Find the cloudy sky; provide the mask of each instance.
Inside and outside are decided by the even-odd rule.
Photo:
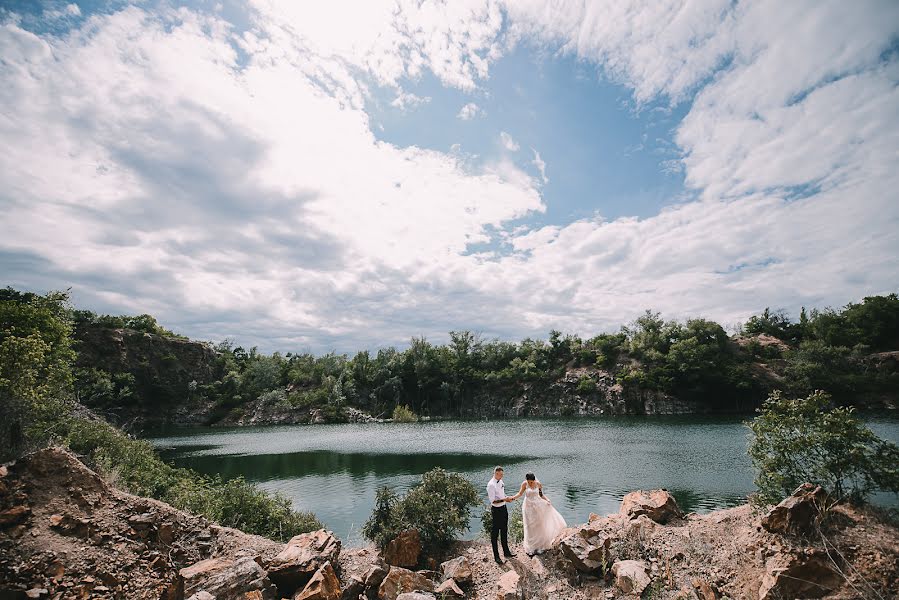
[[[406,343],[413,334],[443,342],[448,330],[467,329],[503,339],[546,336],[550,329],[587,334],[616,329],[650,307],[671,318],[706,316],[731,325],[766,307],[838,306],[899,288],[899,2],[675,0],[653,2],[484,0],[247,1],[6,2],[0,3],[0,284],[40,291],[72,287],[75,304],[104,313],[154,313],[165,326],[203,340],[232,339],[267,350],[347,351]]]

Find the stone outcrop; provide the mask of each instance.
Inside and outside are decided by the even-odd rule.
[[[772,509],[763,517],[761,522],[763,527],[772,533],[806,535],[812,534],[819,522],[822,510],[826,507],[828,496],[821,486],[817,486],[810,483],[804,483],[789,496]]]
[[[682,519],[684,515],[673,496],[665,488],[647,491],[641,490],[628,493],[621,502],[620,513],[631,519],[635,519],[641,515],[645,515],[652,520],[658,523],[664,524],[674,519]]]
[[[296,536],[289,541],[284,548],[268,565],[269,577],[278,587],[282,594],[288,594],[306,585],[315,573],[326,563],[337,564],[342,543],[329,531],[323,529],[317,531]]]
[[[649,568],[645,562],[636,560],[624,560],[616,561],[612,566],[611,571],[615,579],[615,585],[625,594],[635,594],[639,596],[651,581],[647,572]]]
[[[411,529],[400,533],[396,538],[390,541],[385,549],[383,557],[386,563],[393,566],[408,568],[413,568],[418,565],[422,549],[420,535],[417,530]]]
[[[440,569],[443,576],[446,580],[453,579],[458,585],[467,586],[471,584],[473,575],[471,565],[466,556],[461,556],[445,562],[440,565]]]
[[[323,566],[319,568],[303,589],[294,594],[293,600],[340,600],[341,596],[341,588],[340,583],[330,562],[326,562]]]
[[[766,570],[759,589],[759,600],[775,600],[783,598],[822,598],[840,586],[843,580],[824,551],[813,549],[807,549],[802,551],[790,551],[778,553],[766,561]]]
[[[392,566],[378,589],[378,596],[379,600],[395,600],[401,594],[409,592],[433,592],[435,588],[433,582],[428,578],[423,575],[404,568]]]
[[[204,591],[219,600],[242,600],[252,593],[262,600],[273,600],[278,598],[275,588],[260,565],[251,557],[243,557],[238,559],[215,558],[206,559],[179,571],[184,596],[192,596]]]

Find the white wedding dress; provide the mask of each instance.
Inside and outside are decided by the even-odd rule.
[[[522,507],[522,516],[524,536],[523,543],[525,552],[530,554],[549,549],[553,540],[567,525],[565,520],[555,508],[546,500],[539,495],[538,488],[525,487],[525,497]]]

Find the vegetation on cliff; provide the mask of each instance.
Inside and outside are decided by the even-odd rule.
[[[517,397],[554,397],[553,386],[576,373],[570,396],[598,399],[614,385],[626,398],[652,393],[688,402],[702,411],[748,411],[760,405],[769,392],[778,390],[798,398],[819,389],[829,392],[837,403],[894,402],[899,378],[894,351],[899,349],[899,296],[872,296],[838,310],[803,310],[795,323],[783,313],[767,310],[749,319],[737,334],[729,336],[721,325],[705,319],[667,320],[649,311],[617,332],[587,338],[551,331],[548,341],[526,339],[518,343],[483,339],[469,331],[450,331],[448,344],[436,345],[423,338],[413,338],[407,349],[386,348],[349,355],[278,352],[269,355],[225,341],[212,347],[183,341],[159,326],[151,317],[81,317],[76,332],[79,356],[74,389],[86,404],[122,421],[141,417],[178,421],[174,413],[203,414],[203,423],[236,422],[262,405],[276,412],[316,414],[316,420],[341,421],[350,406],[377,416],[390,417],[400,406],[424,417],[474,417],[507,415]],[[97,351],[118,344],[122,348],[118,356]],[[571,405],[559,406],[545,414],[569,414]],[[129,335],[130,329],[109,329],[121,325],[139,326],[141,334]]]
[[[0,461],[14,458],[29,450],[54,443],[64,444],[130,492],[163,500],[177,507],[201,514],[224,525],[280,539],[321,527],[313,514],[295,512],[286,498],[263,491],[240,479],[224,481],[218,478],[208,478],[186,469],[175,468],[163,462],[148,443],[132,439],[114,427],[88,413],[75,399],[72,369],[75,356],[72,346],[72,312],[65,293],[52,293],[44,296],[7,290],[0,295],[0,401],[5,419],[0,429]]]

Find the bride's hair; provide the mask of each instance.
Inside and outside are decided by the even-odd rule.
[[[531,481],[535,481],[535,475],[532,473],[527,473],[525,477],[526,480]]]

